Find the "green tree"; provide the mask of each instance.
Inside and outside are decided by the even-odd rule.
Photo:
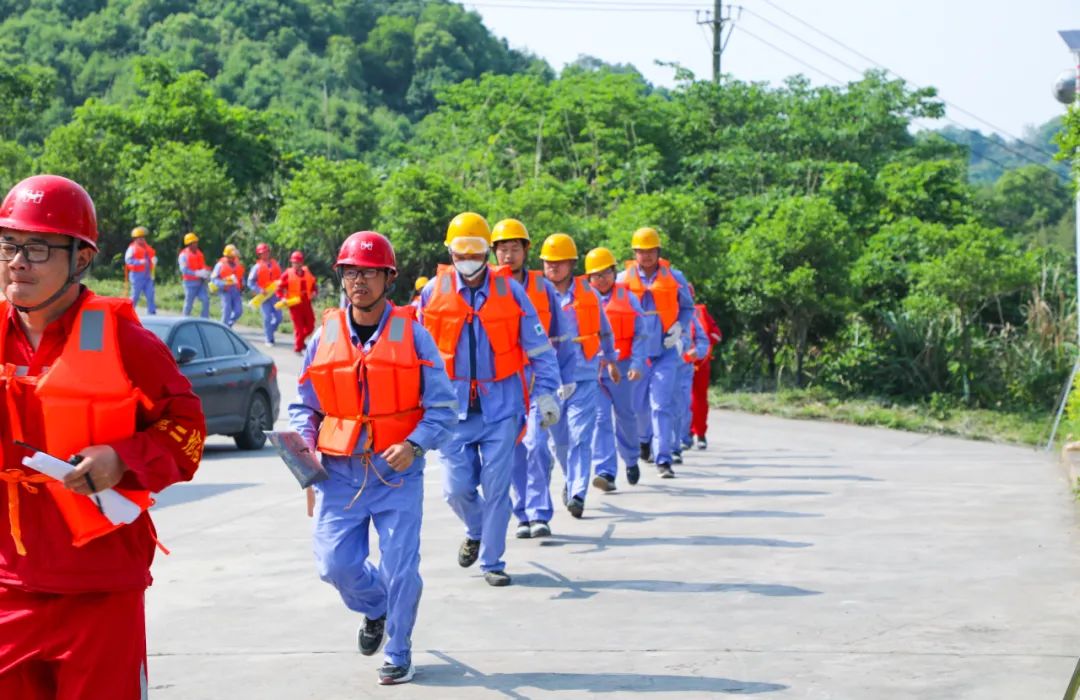
[[[155,241],[159,248],[179,250],[184,232],[193,231],[200,236],[200,245],[210,259],[231,239],[236,217],[234,206],[237,194],[224,168],[218,161],[212,148],[204,143],[185,144],[168,142],[151,149],[142,167],[136,171],[128,188],[127,205],[140,223],[149,227],[155,234]]]
[[[318,156],[308,158],[285,189],[283,203],[270,229],[271,237],[279,246],[302,250],[313,261],[312,265],[323,274],[327,274],[341,244],[351,232],[373,229],[378,214],[377,185],[369,166],[357,161],[334,161]]]

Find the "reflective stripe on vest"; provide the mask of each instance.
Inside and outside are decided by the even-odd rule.
[[[12,384],[21,385],[18,390],[34,392],[41,408],[41,416],[22,416],[13,414],[10,403],[6,399],[8,432],[14,439],[21,439],[23,421],[39,421],[44,430],[45,444],[39,447],[60,458],[75,454],[87,446],[113,443],[135,435],[138,404],[151,408],[147,399],[131,382],[123,366],[118,343],[117,326],[121,320],[139,324],[129,300],[88,295],[77,313],[72,330],[60,355],[48,371],[35,377],[10,375],[6,377],[5,393],[11,398]],[[79,546],[119,528],[104,517],[90,498],[74,493],[53,479],[45,484],[73,535],[73,545]],[[145,510],[152,503],[149,492],[116,489]],[[6,305],[0,303],[0,318],[6,319]],[[0,352],[5,340],[0,332]]]
[[[587,281],[587,276],[583,275],[574,279],[575,291],[575,297],[572,305],[575,311],[578,328],[578,336],[574,341],[581,344],[583,353],[587,361],[595,357],[600,347],[599,333],[601,328],[600,317],[601,310],[599,301]]]
[[[536,310],[541,323],[545,331],[550,335],[553,314],[546,286],[543,282],[543,274],[539,271],[527,271],[526,280],[526,293]]]
[[[437,281],[434,291],[423,310],[424,324],[433,337],[446,365],[447,372],[451,379],[455,379],[455,358],[460,337],[465,325],[478,317],[488,338],[494,359],[492,380],[498,381],[520,373],[525,365],[525,357],[520,344],[520,321],[524,312],[513,296],[509,282],[509,271],[489,269],[488,295],[482,307],[475,311],[456,290],[456,269],[449,265],[440,265],[437,272]]]
[[[626,283],[629,289],[643,302],[645,292],[651,293],[656,311],[660,318],[663,333],[669,331],[678,319],[679,310],[678,291],[679,286],[670,269],[670,262],[661,259],[653,283],[646,285],[639,276],[637,263],[631,261],[626,264]]]
[[[327,309],[323,316],[323,330],[318,349],[302,380],[310,379],[324,416],[319,432],[318,449],[325,454],[347,456],[355,454],[361,431],[367,426],[367,440],[363,450],[378,453],[406,439],[423,417],[421,368],[424,364],[416,354],[410,310],[406,307],[392,307],[387,323],[372,347],[366,354],[354,344],[349,329],[346,309]]]
[[[635,324],[638,313],[631,304],[627,288],[621,284],[616,284],[604,306],[604,310],[611,326],[614,338],[614,343],[620,361],[630,358],[635,332]]]

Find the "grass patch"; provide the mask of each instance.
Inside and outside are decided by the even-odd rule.
[[[183,310],[184,292],[182,286],[178,281],[155,283],[155,299],[158,310],[178,314]],[[85,284],[97,294],[107,296],[126,297],[123,281],[118,279],[99,279],[91,277],[85,280]],[[247,303],[253,295],[246,291],[243,306],[243,314],[236,324],[256,329],[262,329],[262,316],[260,311],[252,309]],[[332,304],[336,305],[337,299],[327,299],[324,295],[315,299],[315,320],[321,319],[322,310]],[[217,320],[221,319],[221,303],[219,295],[210,294],[210,317]],[[289,313],[286,308],[283,312],[283,321],[278,330],[279,334],[292,334],[293,330]],[[145,310],[145,298],[140,298],[139,309]],[[201,302],[195,301],[195,312],[201,311]]]
[[[926,404],[900,404],[886,399],[870,398],[842,398],[819,389],[800,390],[786,389],[773,393],[726,392],[713,388],[710,393],[711,406],[717,408],[799,419],[825,420],[867,426],[877,426],[914,432],[956,436],[971,439],[1035,446],[1045,445],[1054,416],[1048,412],[1007,412],[946,406],[937,401]]]

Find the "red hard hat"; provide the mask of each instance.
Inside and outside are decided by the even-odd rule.
[[[77,183],[64,177],[52,175],[37,175],[25,179],[17,184],[10,190],[0,206],[0,227],[26,232],[60,234],[73,237],[86,243],[96,250],[98,235],[95,207],[88,193]]]
[[[335,267],[345,265],[372,268],[387,268],[397,273],[396,257],[391,243],[386,237],[379,233],[372,231],[360,231],[352,234],[346,239],[340,248]]]
[[[256,254],[268,253],[271,249],[267,243],[258,243],[255,249]]]
[[[300,251],[293,251],[290,256],[290,262],[295,262],[304,263],[304,254]]]

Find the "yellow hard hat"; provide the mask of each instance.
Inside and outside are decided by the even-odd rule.
[[[183,240],[183,244],[186,246],[199,241],[198,236],[193,232],[189,232],[184,235]]]
[[[235,245],[231,244],[227,244],[224,248],[223,252],[223,256],[238,256],[239,254],[238,250]]]
[[[585,270],[586,274],[591,274],[603,271],[609,268],[617,266],[617,262],[613,253],[608,249],[603,247],[595,248],[588,252],[585,258]]]
[[[414,291],[419,292],[423,290],[425,286],[429,283],[429,278],[424,276],[420,276],[416,281],[414,285]]]
[[[491,242],[493,245],[498,242],[513,240],[523,240],[527,242],[531,240],[528,232],[525,226],[520,220],[510,218],[502,220],[496,223],[491,233]]]
[[[452,251],[464,254],[477,253],[486,253],[490,247],[491,239],[491,233],[487,222],[481,215],[471,212],[465,212],[456,216],[450,223],[447,230],[445,243]]]
[[[147,236],[147,228],[140,226],[133,228],[131,234],[131,238],[143,238]]]
[[[553,262],[569,260],[576,260],[578,256],[576,245],[572,238],[568,234],[562,233],[556,233],[547,237],[542,246],[540,257],[542,261]]]
[[[659,248],[661,247],[661,240],[659,234],[654,228],[648,227],[643,227],[634,232],[632,237],[631,248],[637,250],[645,250]]]

